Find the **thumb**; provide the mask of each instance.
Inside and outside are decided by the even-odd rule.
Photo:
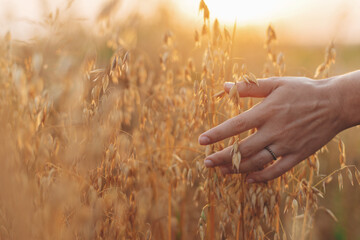
[[[243,81],[241,82],[237,82],[236,84],[240,97],[256,97],[261,98],[266,97],[280,85],[280,78],[268,78],[266,79],[261,79],[257,80],[258,84],[258,85],[251,83],[247,83]],[[224,84],[224,88],[227,93],[229,93],[230,89],[234,86],[235,83],[231,82],[227,82],[225,83]]]

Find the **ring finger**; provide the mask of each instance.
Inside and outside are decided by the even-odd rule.
[[[245,159],[255,154],[260,151],[269,144],[271,143],[271,138],[267,135],[263,133],[259,134],[259,132],[257,132],[253,134],[242,140],[239,144],[239,150],[243,159]],[[232,157],[230,153],[231,153],[232,146],[230,146],[226,148],[211,155],[206,158],[205,162],[205,166],[208,167],[213,167],[226,164],[231,163]]]
[[[241,161],[238,172],[233,168],[232,164],[228,163],[224,165],[221,166],[221,170],[223,174],[238,173],[246,173],[256,171],[262,169],[266,164],[270,163],[274,159],[271,153],[266,149],[262,149],[262,150],[250,157]],[[284,154],[279,149],[276,145],[272,145],[268,147],[275,153],[280,153],[280,154],[276,156],[278,157]]]

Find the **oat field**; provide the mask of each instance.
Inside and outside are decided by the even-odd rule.
[[[305,76],[319,79],[357,69],[360,58],[360,48],[355,46],[338,46],[329,39],[329,44],[312,49],[283,43],[275,25],[268,25],[260,37],[247,28],[241,28],[235,23],[229,26],[209,17],[211,13],[204,1],[200,0],[199,5],[200,25],[186,26],[171,20],[166,10],[150,24],[134,15],[120,22],[110,18],[115,0],[103,5],[96,17],[96,24],[90,27],[76,21],[66,13],[71,5],[48,14],[39,24],[41,28],[28,42],[14,39],[10,31],[0,37],[0,240],[11,239],[204,239],[359,239],[360,233],[360,171],[359,128],[350,129],[333,139],[328,145],[284,175],[266,183],[248,185],[243,174],[222,175],[219,169],[206,169],[203,163],[205,156],[231,145],[253,133],[256,129],[205,148],[198,144],[198,136],[206,130],[254,106],[262,99],[242,98],[235,90],[227,94],[222,90],[224,81],[242,81],[256,85],[259,78],[292,75]],[[240,164],[241,159],[235,148],[233,160],[234,169]]]

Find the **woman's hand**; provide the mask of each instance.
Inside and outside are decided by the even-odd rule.
[[[247,179],[248,183],[268,181],[281,175],[303,160],[313,154],[333,138],[338,133],[347,127],[343,117],[342,97],[333,83],[333,79],[321,80],[313,80],[303,77],[278,77],[259,80],[259,86],[242,82],[236,84],[240,97],[264,97],[263,101],[247,111],[242,113],[203,133],[199,138],[199,144],[208,145],[241,133],[247,130],[257,128],[256,132],[239,143],[239,148],[242,158],[239,169],[239,173],[249,173]],[[232,146],[208,156],[205,160],[205,166],[210,167],[219,166],[224,174],[233,173],[232,158],[230,153]],[[276,154],[277,160],[271,165],[265,168],[264,166],[272,161],[273,157],[269,151],[263,148],[268,147]],[[225,83],[224,88],[228,93],[234,83]]]

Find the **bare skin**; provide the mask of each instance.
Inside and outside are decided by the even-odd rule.
[[[256,128],[256,132],[240,142],[239,147],[242,157],[242,161],[240,165],[240,173],[249,173],[247,179],[248,183],[263,182],[273,179],[283,174],[300,162],[313,154],[344,129],[360,124],[360,71],[350,73],[323,80],[314,80],[303,77],[279,77],[259,80],[259,86],[242,82],[237,84],[237,89],[241,97],[251,97],[264,98],[264,100],[249,110],[240,114],[201,134],[198,141],[202,145],[212,144],[251,129]],[[205,167],[219,167],[224,174],[233,173],[230,151],[232,147],[228,147],[205,158]],[[274,157],[265,149],[266,145],[274,152],[278,158],[274,163],[264,169],[264,166],[272,161]],[[224,88],[228,93],[234,83],[225,83]]]

